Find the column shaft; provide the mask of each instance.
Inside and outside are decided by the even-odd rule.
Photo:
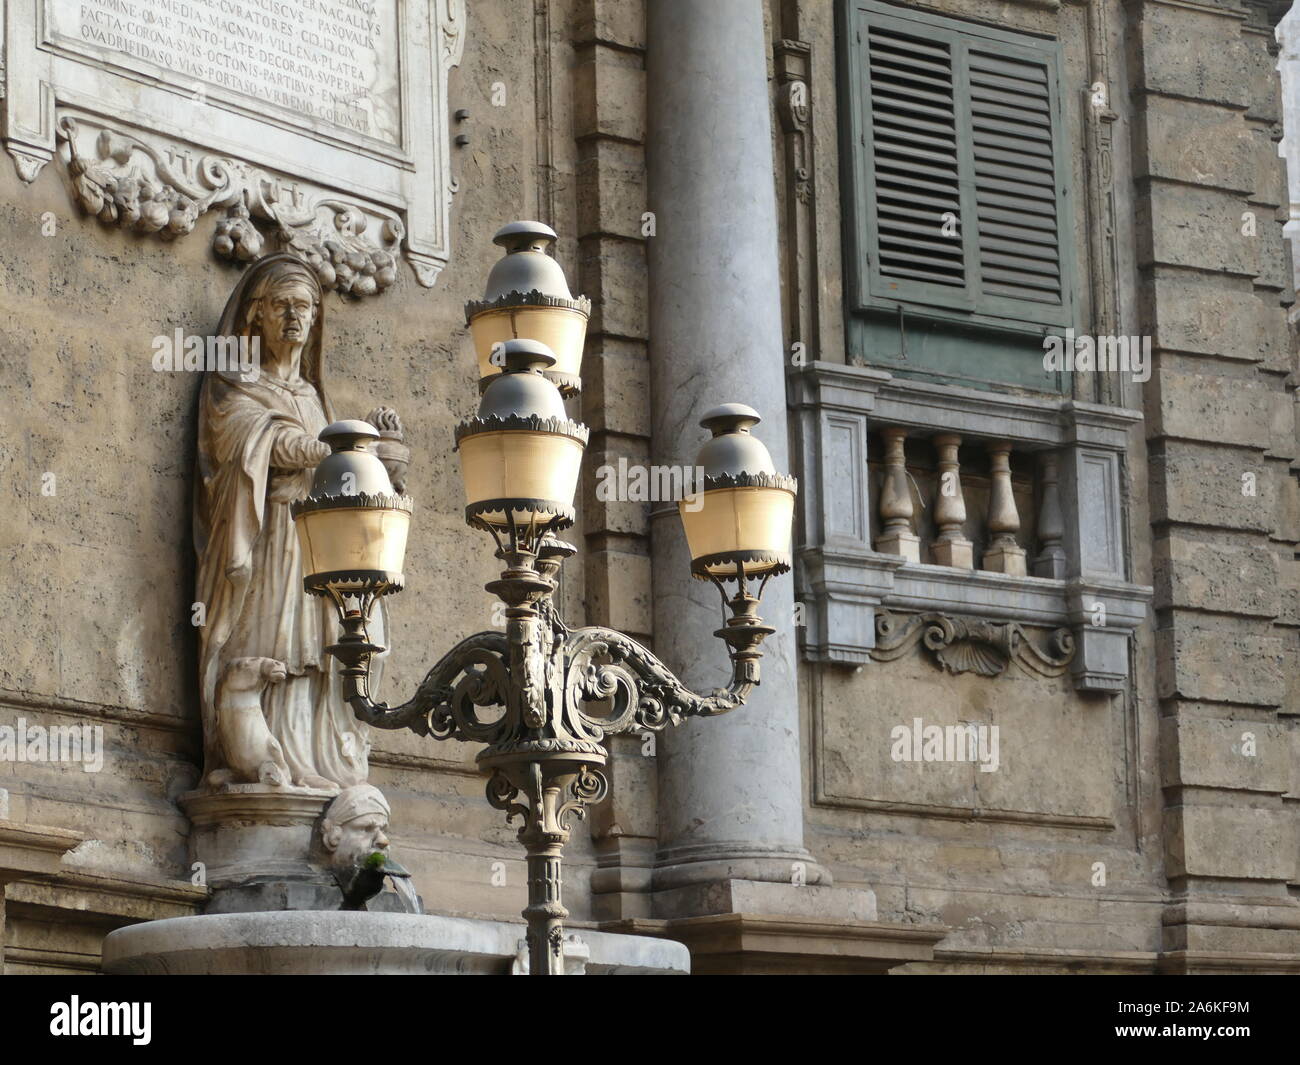
[[[778,469],[789,470],[775,187],[762,0],[649,0],[647,7],[647,149],[650,210],[655,214],[655,235],[649,238],[652,423],[652,462],[689,465],[707,434],[697,424],[705,409],[728,400],[756,407],[764,421],[756,431],[769,448]],[[713,879],[721,875],[790,882],[794,862],[805,861],[792,581],[787,577],[769,583],[761,613],[779,631],[765,643],[761,686],[745,707],[719,719],[689,722],[664,738],[660,748],[658,889]],[[675,509],[660,503],[652,525],[655,649],[697,691],[723,684],[728,666],[724,645],[712,635],[722,621],[717,593],[710,585],[689,579],[689,558]]]

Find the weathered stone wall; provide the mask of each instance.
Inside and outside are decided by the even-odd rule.
[[[1294,739],[1287,710],[1295,685],[1293,625],[1295,450],[1292,343],[1281,302],[1290,302],[1280,230],[1286,199],[1276,152],[1276,77],[1265,5],[979,3],[940,0],[909,6],[1061,40],[1064,47],[1063,100],[1071,142],[1082,329],[1152,335],[1158,370],[1146,385],[1076,379],[1075,396],[1143,410],[1146,427],[1131,434],[1124,488],[1130,581],[1156,586],[1155,612],[1134,636],[1130,688],[1109,703],[1009,672],[996,678],[946,675],[919,650],[912,660],[867,663],[858,672],[807,663],[802,671],[810,849],[833,870],[837,884],[875,887],[882,919],[941,922],[953,928],[929,962],[902,971],[1145,971],[1270,962],[1199,958],[1179,950],[1295,952],[1290,932],[1262,933],[1262,926],[1297,927],[1284,884],[1295,879]],[[810,46],[811,153],[820,283],[799,295],[820,325],[817,360],[844,362],[840,292],[843,106],[832,5],[774,2],[776,37],[797,37]],[[915,717],[940,725],[956,721],[1002,722],[1003,765],[987,776],[968,765],[899,765],[888,758],[890,728]],[[1110,111],[1104,167],[1088,129],[1087,101],[1101,81]],[[1221,908],[1189,918],[1185,895],[1227,895]],[[1254,927],[1237,935],[1185,930],[1196,921]],[[1114,225],[1101,243],[1089,239],[1108,203]],[[1258,754],[1242,756],[1242,732],[1256,733]],[[1242,496],[1242,473],[1256,473],[1256,495]],[[1242,234],[1246,211],[1258,222],[1254,236]]]
[[[874,890],[880,920],[950,928],[924,972],[1236,970],[1294,965],[1300,805],[1300,520],[1293,342],[1282,303],[1291,290],[1280,233],[1287,197],[1275,146],[1279,109],[1270,24],[1278,4],[1154,0],[936,0],[918,7],[1063,40],[1083,314],[1153,338],[1157,372],[1145,386],[1080,379],[1074,396],[1142,411],[1124,462],[1127,579],[1155,589],[1154,611],[1131,640],[1128,690],[1107,700],[1012,665],[1001,676],[949,675],[924,650],[859,669],[800,662],[805,844],[841,887]],[[179,795],[195,785],[200,761],[190,520],[198,376],[151,370],[153,336],[211,331],[239,272],[214,258],[201,231],[169,244],[107,228],[75,211],[60,162],[26,186],[0,159],[0,491],[0,552],[15,609],[0,642],[0,724],[102,724],[108,744],[104,769],[0,762],[10,821],[74,830],[85,837],[53,880],[12,883],[0,897],[8,972],[95,970],[103,934],[125,922],[196,912],[204,891],[191,885]],[[455,149],[452,261],[431,292],[410,277],[376,299],[326,298],[328,385],[341,415],[359,416],[383,401],[400,410],[413,453],[408,490],[418,501],[403,593],[390,601],[393,647],[381,696],[404,697],[453,640],[492,625],[492,601],[481,589],[497,570],[485,537],[466,531],[450,431],[478,399],[462,311],[499,253],[488,238],[504,220],[538,217],[561,232],[558,256],[574,288],[593,299],[582,399],[570,406],[593,430],[562,602],[569,623],[601,623],[653,640],[650,565],[649,505],[596,499],[594,470],[603,463],[649,461],[650,415],[646,246],[645,16],[640,0],[473,2],[464,59],[451,76],[450,108],[468,108],[469,145]],[[805,342],[811,359],[845,363],[836,6],[824,0],[766,0],[787,339]],[[431,910],[514,918],[525,902],[524,872],[514,832],[486,803],[471,747],[375,732],[371,778],[393,802],[393,846]],[[656,836],[656,748],[633,736],[614,746],[611,798],[567,846],[565,900],[577,922],[649,917]],[[919,716],[929,725],[975,720],[1001,729],[999,769],[892,760],[890,730]],[[1105,167],[1084,143],[1086,91],[1102,79],[1114,113]],[[810,93],[806,125],[781,120],[779,90],[802,70]],[[1101,203],[1114,212],[1110,242],[1090,240]],[[789,152],[805,149],[802,179]]]
[[[1282,119],[1273,25],[1285,4],[1190,5],[1135,3],[1127,6],[1132,85],[1137,105],[1139,291],[1145,328],[1155,336],[1158,367],[1146,397],[1150,443],[1161,770],[1165,801],[1163,844],[1171,899],[1161,943],[1171,966],[1192,971],[1217,965],[1216,955],[1297,951],[1300,932],[1287,886],[1297,880],[1297,824],[1293,790],[1295,629],[1297,511],[1294,349],[1283,307],[1294,300],[1281,231],[1288,215],[1285,171],[1276,154]],[[1215,307],[1238,328],[1220,329]]]

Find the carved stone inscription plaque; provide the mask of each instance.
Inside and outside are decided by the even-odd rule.
[[[244,263],[280,249],[310,264],[322,286],[350,296],[375,295],[400,279],[403,259],[420,285],[432,286],[449,257],[450,201],[456,186],[450,160],[448,75],[463,54],[466,0],[0,0],[0,139],[24,182],[32,182],[52,159],[66,167],[67,184],[80,208],[108,225],[170,241],[202,229],[210,234],[214,255]]]
[[[314,120],[394,145],[401,144],[401,103],[399,82],[397,0],[83,0],[51,4],[52,30],[59,41],[74,50],[88,46],[118,54],[130,65],[145,64],[178,77],[198,94],[213,87],[281,108],[290,119],[309,126]]]

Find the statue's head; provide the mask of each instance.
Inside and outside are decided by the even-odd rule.
[[[304,263],[284,257],[267,266],[252,285],[247,295],[246,310],[246,327],[250,334],[259,336],[267,349],[263,356],[280,359],[296,348],[300,350],[309,342],[320,312],[321,290],[314,272]]]
[[[254,311],[254,322],[260,326],[264,339],[270,344],[305,344],[318,312],[318,299],[312,287],[300,278],[288,276],[273,283],[258,302]]]
[[[390,810],[388,802],[380,791],[372,785],[363,783],[351,786],[340,792],[327,809],[321,824],[321,842],[328,857],[329,865],[334,868],[345,868],[362,861],[375,851],[385,851],[390,843],[386,834],[389,824]]]

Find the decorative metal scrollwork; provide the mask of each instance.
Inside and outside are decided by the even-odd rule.
[[[653,653],[631,638],[604,627],[588,627],[571,632],[564,644],[566,705],[571,721],[571,727],[599,741],[604,735],[643,730],[658,731],[689,716],[715,716],[740,706],[753,686],[742,681],[703,697],[689,690]],[[607,716],[586,714],[584,704],[609,700],[612,709]]]

